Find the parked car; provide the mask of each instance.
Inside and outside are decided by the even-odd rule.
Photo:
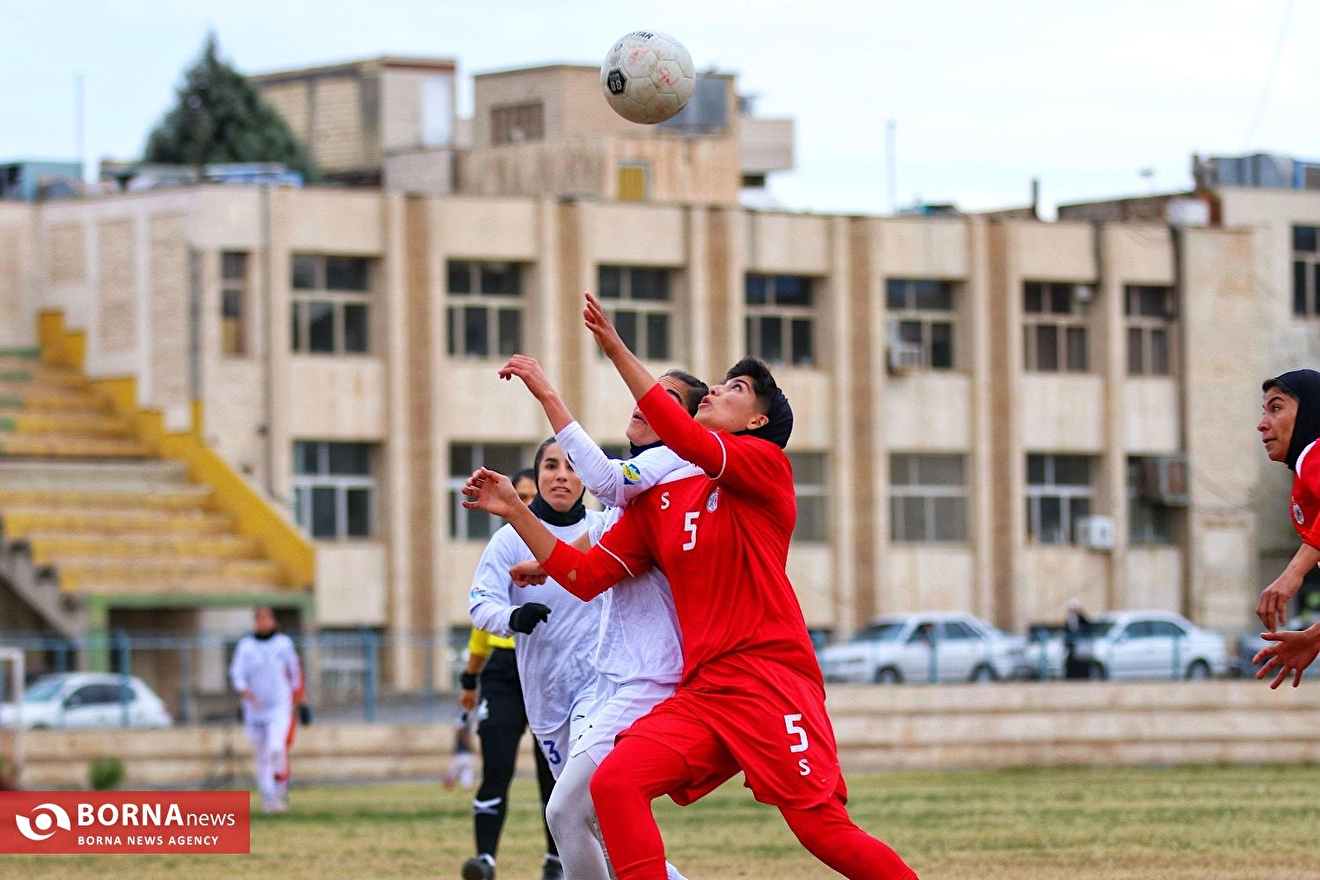
[[[1077,657],[1089,663],[1091,678],[1138,679],[1178,678],[1201,679],[1226,675],[1230,663],[1225,636],[1198,627],[1177,613],[1158,611],[1119,611],[1092,617],[1087,631],[1077,644]]]
[[[28,729],[103,728],[124,726],[126,710],[127,726],[137,728],[164,728],[172,725],[172,718],[161,698],[136,677],[101,673],[65,673],[45,676],[32,683],[25,691],[22,706],[22,724]],[[0,706],[0,725],[15,724],[16,707],[12,702]]]
[[[969,614],[932,612],[878,618],[855,634],[849,641],[824,648],[819,654],[823,673],[828,681],[896,683],[907,681],[980,681],[1011,678],[1023,662],[1023,638],[1008,635]]]
[[[1066,647],[1065,642],[1066,624],[1060,623],[1034,623],[1027,626],[1023,662],[1016,674],[1018,678],[1033,680],[1042,680],[1063,678],[1065,674]]]

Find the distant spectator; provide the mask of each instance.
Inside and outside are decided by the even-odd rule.
[[[1065,679],[1087,679],[1090,673],[1090,662],[1078,656],[1078,646],[1082,638],[1088,633],[1090,622],[1084,613],[1079,599],[1074,598],[1069,601],[1065,620],[1064,642],[1066,651],[1065,660]]]

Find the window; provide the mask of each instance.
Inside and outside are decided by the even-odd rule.
[[[222,355],[240,357],[247,355],[248,256],[247,252],[222,252],[221,257],[221,279]]]
[[[890,313],[892,343],[917,347],[921,353],[921,365],[926,368],[939,369],[953,369],[955,361],[954,352],[954,282],[925,279],[902,279],[890,278],[886,284],[888,309]]]
[[[891,537],[894,542],[959,542],[967,539],[967,489],[965,457],[957,454],[928,454],[894,453],[890,459]]]
[[[810,368],[814,363],[814,283],[812,278],[803,276],[748,274],[745,283],[746,323],[746,352],[773,365],[788,364]]]
[[[373,448],[371,443],[296,441],[294,445],[294,510],[296,522],[315,539],[370,538],[374,531],[374,503]]]
[[[1308,226],[1296,226],[1292,228],[1293,248],[1293,310],[1296,317],[1320,317],[1320,227]]]
[[[829,537],[826,454],[817,452],[788,452],[788,457],[793,470],[797,504],[797,519],[792,539],[807,542],[826,542]]]
[[[370,350],[368,314],[371,290],[371,260],[360,257],[294,254],[292,260],[292,351],[319,354],[366,353]]]
[[[507,262],[449,261],[447,268],[447,288],[448,354],[453,357],[482,358],[503,358],[518,353],[522,348],[521,326],[524,303],[522,296],[523,264]]]
[[[1077,520],[1090,514],[1093,491],[1092,460],[1089,456],[1042,454],[1032,454],[1027,456],[1027,512],[1029,537],[1041,544],[1074,544],[1074,530]]]
[[[448,486],[451,512],[450,537],[459,540],[488,540],[504,521],[484,511],[464,508],[461,503],[464,499],[461,489],[473,472],[480,467],[487,467],[510,476],[530,463],[531,457],[522,446],[514,444],[469,444],[457,443],[450,446],[450,461]]]
[[[1173,334],[1174,298],[1172,288],[1159,286],[1125,286],[1125,311],[1127,318],[1127,359],[1129,375],[1155,375],[1166,376],[1171,374],[1171,346]]]
[[[1024,287],[1024,348],[1025,370],[1039,372],[1086,372],[1088,368],[1087,333],[1085,322],[1086,304],[1093,298],[1093,286],[1065,283],[1025,282]]]
[[[542,102],[532,102],[514,105],[499,106],[491,108],[491,143],[495,145],[542,140],[544,136],[544,117]]]
[[[633,161],[620,162],[617,168],[617,182],[618,186],[617,197],[619,201],[647,201],[649,192],[650,168],[649,163]]]
[[[1129,457],[1127,463],[1127,484],[1130,543],[1134,545],[1167,545],[1173,543],[1174,508],[1149,491],[1152,483],[1151,474],[1158,474],[1159,458]]]
[[[668,269],[601,265],[598,274],[598,290],[602,303],[624,342],[632,352],[642,359],[666,359],[671,357],[671,326],[673,309],[670,273]]]

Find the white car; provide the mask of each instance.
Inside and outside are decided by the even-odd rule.
[[[1224,676],[1230,666],[1225,636],[1197,627],[1179,614],[1161,611],[1119,611],[1093,617],[1076,647],[1077,658],[1090,663],[1090,678],[1147,679],[1170,678],[1204,679]]]
[[[932,612],[880,617],[860,630],[847,642],[824,648],[818,655],[827,681],[881,683],[951,681],[985,681],[1011,678],[1023,662],[1023,638],[1008,635],[969,614],[948,612]]]
[[[67,673],[43,676],[25,690],[22,706],[23,727],[30,729],[107,728],[125,726],[137,728],[164,728],[172,726],[172,718],[162,700],[137,677],[102,673]],[[17,712],[14,703],[0,704],[0,726],[13,726]]]

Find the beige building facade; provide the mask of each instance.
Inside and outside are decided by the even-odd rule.
[[[0,206],[0,345],[31,344],[38,311],[62,308],[69,326],[87,331],[87,371],[93,376],[136,375],[140,404],[162,410],[170,427],[188,428],[193,397],[203,402],[204,438],[316,539],[318,628],[368,627],[397,637],[465,627],[468,581],[494,524],[458,505],[457,487],[474,466],[522,467],[549,428],[531,396],[495,373],[513,351],[536,356],[594,438],[618,447],[633,403],[580,324],[580,291],[595,290],[655,372],[678,365],[712,381],[747,352],[769,359],[796,412],[792,443],[800,516],[788,567],[811,627],[846,633],[877,614],[930,609],[967,610],[1010,630],[1059,617],[1071,597],[1093,610],[1145,607],[1182,611],[1201,624],[1234,632],[1246,628],[1272,547],[1264,497],[1277,492],[1254,433],[1260,384],[1289,338],[1297,359],[1317,354],[1313,323],[1290,332],[1288,281],[1274,205],[1258,205],[1261,221],[1244,229],[988,219],[828,216],[749,211],[729,205],[674,205],[521,197],[418,197],[388,191],[209,186],[60,203]],[[391,685],[417,687],[421,674],[400,645],[388,670]]]

